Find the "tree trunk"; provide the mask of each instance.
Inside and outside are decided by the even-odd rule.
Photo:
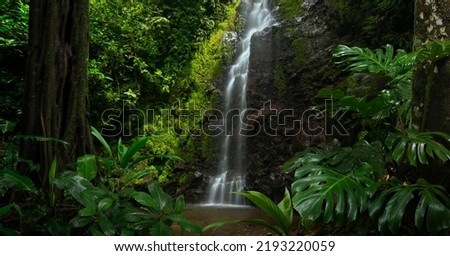
[[[413,121],[421,130],[450,132],[450,58],[446,58],[435,63],[422,62],[416,65],[413,75]],[[450,39],[450,0],[415,0],[414,46],[417,50],[426,43],[430,41],[436,41]],[[422,171],[423,176],[430,182],[444,186],[450,192],[450,161],[443,165],[436,161],[432,161],[432,165]],[[427,94],[427,84],[429,89]]]
[[[68,142],[68,145],[52,142],[41,142],[25,141],[21,148],[21,154],[23,158],[32,160],[41,165],[41,171],[35,178],[40,179],[35,183],[47,186],[48,171],[53,160],[57,157],[59,169],[65,167],[66,164],[75,162],[77,157],[93,150],[93,144],[90,129],[88,110],[88,84],[87,80],[88,58],[88,20],[89,0],[32,0],[30,6],[29,33],[29,46],[28,51],[24,116],[22,122],[23,134],[28,135],[59,139]]]
[[[428,63],[419,63],[414,71],[413,88],[414,123],[419,126],[421,130],[442,131],[450,133],[450,100],[448,100],[450,96],[450,58],[446,58],[432,66]],[[426,43],[432,41],[450,39],[450,0],[416,0],[415,5],[415,17],[414,46],[417,50]],[[430,78],[431,89],[429,93],[429,97],[427,101],[426,87],[428,78]]]

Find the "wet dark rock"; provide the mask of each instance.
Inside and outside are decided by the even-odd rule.
[[[298,16],[291,20],[286,20],[276,13],[278,20],[276,24],[253,36],[248,85],[248,108],[258,110],[250,119],[256,131],[247,139],[248,163],[247,188],[265,193],[274,200],[280,200],[284,192],[284,187],[289,187],[292,180],[292,174],[284,174],[279,167],[298,151],[325,141],[325,135],[315,130],[324,128],[324,120],[317,118],[308,119],[307,110],[316,103],[314,97],[320,88],[332,85],[340,73],[333,64],[331,51],[342,39],[328,24],[333,23],[327,13],[327,6],[321,1],[305,0]]]

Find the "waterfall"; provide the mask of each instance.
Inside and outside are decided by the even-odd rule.
[[[224,133],[221,139],[221,148],[218,166],[217,175],[210,180],[210,187],[208,200],[207,204],[216,205],[244,205],[244,198],[230,192],[242,191],[245,186],[246,163],[245,162],[245,137],[240,133],[245,126],[243,121],[247,104],[247,84],[251,44],[251,39],[253,34],[262,30],[270,25],[273,19],[269,7],[268,0],[242,0],[244,16],[246,21],[243,36],[237,46],[236,52],[237,56],[233,64],[229,68],[225,84],[224,101]]]

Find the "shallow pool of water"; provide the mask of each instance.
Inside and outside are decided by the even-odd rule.
[[[258,209],[248,206],[217,205],[186,205],[186,211],[182,214],[198,225],[204,227],[214,222],[227,220],[246,219],[252,219],[259,218],[269,220],[265,214]],[[270,229],[253,224],[245,223],[237,223],[228,225],[212,230],[206,232],[205,235],[250,235],[254,236],[263,235],[273,235],[273,233]]]

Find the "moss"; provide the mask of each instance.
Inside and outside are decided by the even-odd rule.
[[[302,10],[302,6],[303,0],[274,0],[274,4],[280,5],[280,13],[282,17],[286,19],[291,20],[297,17],[301,11]]]
[[[183,136],[178,136],[179,144],[176,154],[181,156],[188,164],[193,163],[202,159],[206,159],[211,156],[209,138],[201,133],[201,126],[203,122],[203,114],[205,110],[215,108],[218,100],[218,96],[215,92],[215,87],[223,81],[223,66],[229,64],[232,60],[232,55],[233,47],[232,43],[224,43],[224,36],[227,31],[234,31],[237,27],[237,9],[241,1],[234,1],[225,7],[226,11],[222,22],[217,24],[215,31],[211,33],[208,39],[201,43],[193,58],[185,68],[182,76],[177,82],[184,90],[188,96],[184,99],[181,99],[180,108],[174,111],[175,115],[179,115],[182,111],[185,116],[183,120],[175,118],[177,125],[184,134]]]
[[[278,93],[280,97],[284,97],[287,91],[287,83],[285,75],[285,71],[283,66],[281,63],[277,62],[275,65],[274,76],[274,82],[277,89]]]
[[[312,57],[313,49],[311,42],[311,40],[305,37],[297,37],[297,38],[293,40],[292,45],[295,55],[295,59],[296,64],[300,65],[304,64]]]
[[[213,149],[211,137],[209,136],[203,136],[201,142],[201,151],[203,156],[207,159],[211,159],[214,155],[215,152],[211,149]]]
[[[216,31],[212,33],[209,39],[203,43],[191,62],[188,76],[192,83],[197,87],[197,91],[202,91],[211,87],[215,81],[220,80],[223,73],[222,70],[223,65],[230,64],[222,62],[225,60],[225,62],[229,61],[232,50],[232,45],[227,43],[224,44],[224,36],[227,31],[232,31],[236,29],[237,10],[236,10],[240,3],[240,1],[234,1],[236,2],[226,7],[226,17],[223,22],[218,25]]]

